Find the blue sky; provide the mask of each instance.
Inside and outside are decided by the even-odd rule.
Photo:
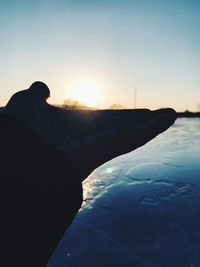
[[[1,74],[0,99],[0,105],[4,105],[15,91],[26,88],[36,80],[45,81],[51,90],[50,103],[63,103],[63,100],[72,97],[73,84],[90,81],[100,90],[100,95],[96,105],[103,108],[107,107],[113,103],[118,103],[129,108],[133,107],[134,97],[134,88],[137,87],[137,108],[145,107],[154,109],[168,106],[180,110],[190,109],[195,111],[200,100],[200,77],[199,73],[200,67],[200,1],[192,0],[170,0],[166,1],[158,0],[131,1],[125,0],[106,0],[98,1],[80,0],[66,1],[62,0],[52,1],[47,0],[43,1],[0,1],[0,24],[1,34],[0,39],[1,45],[0,56],[1,60],[0,67]]]

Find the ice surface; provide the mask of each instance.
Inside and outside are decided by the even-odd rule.
[[[186,119],[178,119],[174,126],[144,146],[130,153],[110,161],[94,171],[84,183],[84,201],[81,209],[72,224],[63,237],[47,266],[72,267],[76,266],[99,267],[160,266],[200,266],[200,162],[200,119],[188,118]]]

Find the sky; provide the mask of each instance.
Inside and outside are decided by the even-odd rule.
[[[90,105],[107,108],[112,104],[116,103],[128,108],[134,108],[135,88],[137,89],[136,107],[154,109],[166,107],[171,107],[179,111],[190,110],[196,112],[200,97],[200,0],[100,0],[44,0],[40,1],[0,0],[0,60],[1,83],[0,88],[0,106],[5,105],[13,93],[29,87],[32,82],[39,80],[45,82],[51,90],[51,97],[48,103],[62,104],[65,99],[77,97],[83,95],[87,101],[93,94],[88,91],[89,87],[96,95]]]

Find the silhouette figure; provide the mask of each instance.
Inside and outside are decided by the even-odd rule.
[[[95,168],[117,156],[127,153],[143,145],[165,130],[173,124],[176,118],[176,112],[171,109],[164,109],[152,111],[146,109],[136,110],[99,110],[95,111],[83,110],[65,110],[49,105],[46,101],[50,94],[49,88],[43,82],[35,82],[27,89],[14,94],[8,103],[0,112],[0,123],[1,127],[0,136],[1,152],[0,156],[1,168],[1,193],[2,199],[1,204],[2,208],[1,223],[2,262],[5,262],[4,266],[45,266],[60,239],[78,211],[82,202],[82,182]]]

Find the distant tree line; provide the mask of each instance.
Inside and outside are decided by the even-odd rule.
[[[66,109],[88,109],[88,106],[85,105],[81,103],[77,100],[69,99],[65,100],[64,99],[63,108]]]
[[[125,109],[125,107],[123,105],[115,103],[116,104],[112,104],[109,108],[110,109]]]
[[[69,99],[65,100],[62,106],[61,107],[65,109],[90,109],[94,110],[98,108],[88,107],[88,106],[83,104],[77,100]],[[180,117],[200,117],[200,112],[191,112],[188,110],[183,111],[185,112],[177,112],[177,116]],[[110,105],[108,109],[116,110],[119,109],[127,109],[122,105],[117,103],[113,103],[115,104]],[[0,108],[1,110],[1,106]]]

